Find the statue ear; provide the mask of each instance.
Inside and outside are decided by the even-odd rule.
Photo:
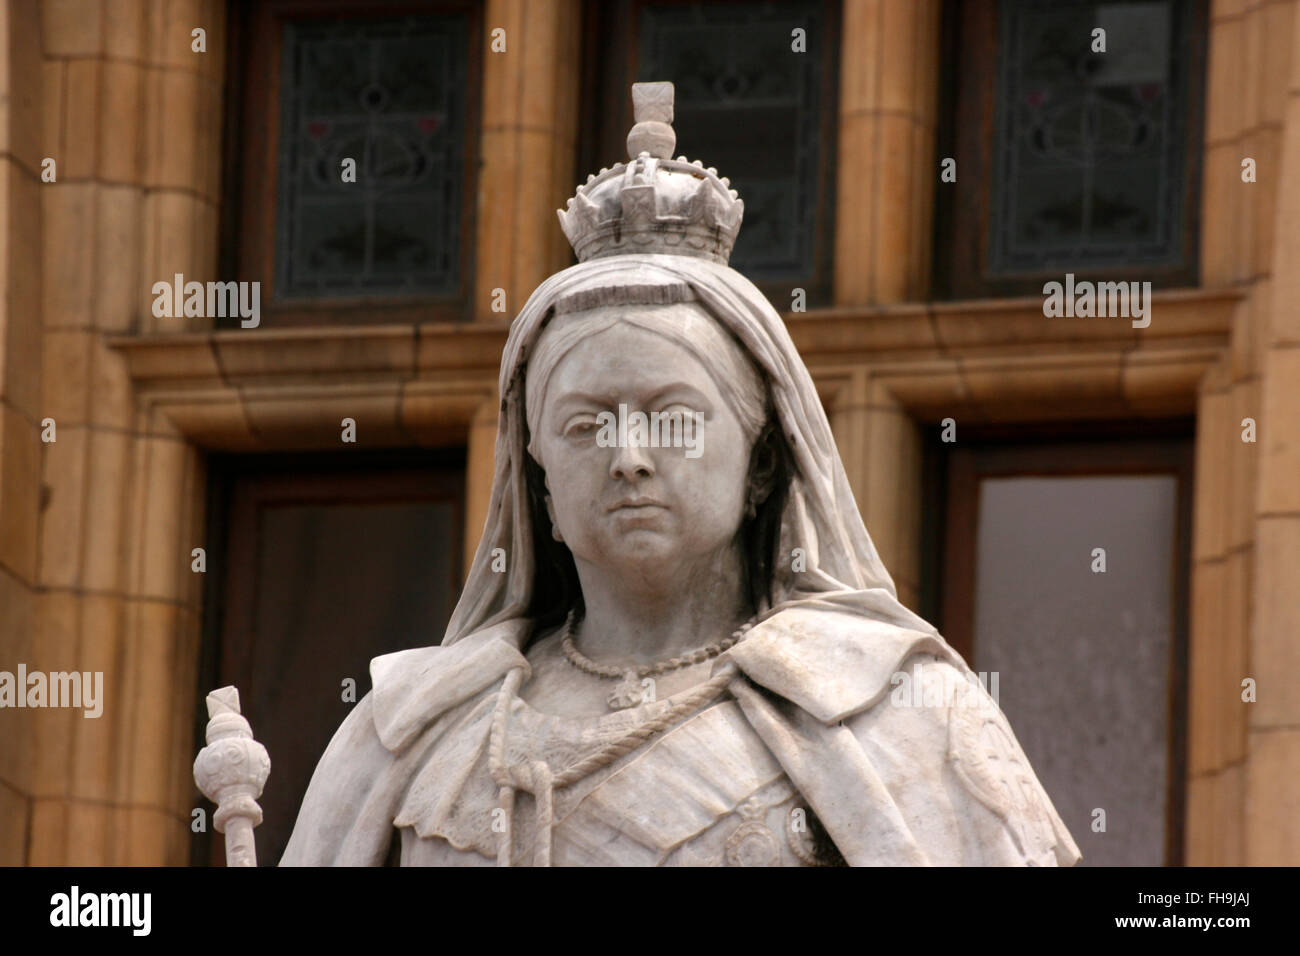
[[[755,517],[758,508],[770,496],[778,481],[779,458],[775,444],[775,421],[771,417],[755,441],[751,455],[746,507],[747,517]]]

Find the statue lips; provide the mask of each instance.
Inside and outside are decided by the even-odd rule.
[[[617,502],[607,510],[612,512],[622,510],[638,510],[646,508],[658,508],[666,510],[666,506],[657,500],[646,496],[637,496],[639,497],[623,499]]]
[[[638,523],[652,523],[659,517],[660,513],[668,510],[666,506],[657,500],[647,496],[638,496],[620,500],[608,509],[609,513],[614,514],[618,519]]]

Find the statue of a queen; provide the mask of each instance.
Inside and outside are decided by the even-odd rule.
[[[903,606],[862,522],[814,384],[777,311],[750,281],[727,266],[744,206],[726,178],[673,154],[672,85],[635,84],[636,124],[628,138],[630,160],[592,176],[558,215],[580,262],[541,283],[512,324],[500,367],[501,409],[489,514],[467,583],[440,645],[384,655],[371,661],[372,690],[342,723],[315,771],[281,865],[1073,865],[1081,856],[997,706],[935,628]]]

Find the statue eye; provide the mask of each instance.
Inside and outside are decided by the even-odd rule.
[[[598,426],[594,416],[583,416],[572,420],[565,426],[564,433],[565,438],[572,440],[587,440],[592,438],[596,433]]]

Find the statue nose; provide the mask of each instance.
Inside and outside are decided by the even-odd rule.
[[[610,477],[626,480],[650,478],[655,474],[654,464],[646,448],[630,441],[623,445],[614,447],[610,469]]]

